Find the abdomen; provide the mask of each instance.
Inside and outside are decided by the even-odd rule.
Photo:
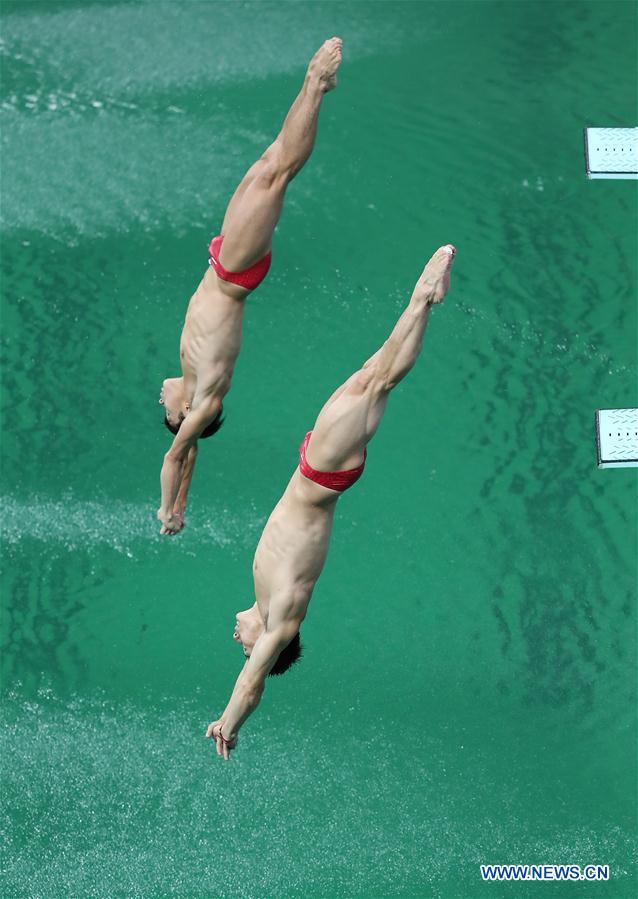
[[[295,496],[293,481],[273,511],[264,529],[255,554],[254,565],[255,584],[267,592],[284,589],[307,590],[311,591],[323,568],[327,554],[332,529],[334,505],[330,507],[311,505]]]

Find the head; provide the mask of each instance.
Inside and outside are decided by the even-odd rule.
[[[242,646],[245,657],[249,658],[256,642],[265,629],[263,619],[256,604],[250,609],[237,613],[233,639]],[[297,633],[281,653],[270,672],[270,676],[283,674],[301,657],[302,651],[299,632]]]
[[[189,403],[185,401],[184,388],[184,380],[182,376],[178,378],[168,378],[163,381],[162,387],[160,392],[159,403],[164,407],[165,413],[165,426],[176,435],[182,422],[190,409]]]
[[[183,421],[190,410],[190,404],[185,400],[183,378],[171,378],[164,381],[160,394],[159,403],[165,408],[165,415],[164,424],[171,433],[177,434]],[[205,439],[216,433],[221,427],[223,423],[223,407],[221,406],[216,418],[203,430],[198,439]]]

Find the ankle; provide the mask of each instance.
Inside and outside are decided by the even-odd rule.
[[[304,82],[304,90],[311,96],[321,96],[326,92],[327,88],[325,84],[322,80],[319,75],[314,73],[309,70],[306,75]]]

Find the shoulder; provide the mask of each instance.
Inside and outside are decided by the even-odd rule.
[[[216,418],[222,407],[222,401],[219,378],[213,380],[212,389],[199,391],[194,398],[192,406],[189,415],[195,417],[199,420],[208,423]]]
[[[195,409],[195,403],[184,419],[167,454],[169,458],[181,460],[191,448],[196,445],[198,439],[203,430],[217,417],[222,407],[221,399],[216,396],[208,396],[199,401]]]
[[[304,588],[299,588],[276,594],[271,597],[266,627],[266,631],[276,637],[278,641],[286,643],[290,641],[298,631],[306,614],[311,592]]]

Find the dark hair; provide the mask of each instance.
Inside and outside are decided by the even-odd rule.
[[[217,416],[202,432],[199,436],[199,439],[205,439],[214,435],[221,427],[224,422],[223,411],[223,406],[220,406],[220,410]]]
[[[282,651],[279,656],[273,667],[269,672],[269,676],[274,676],[283,674],[295,663],[299,660],[302,654],[302,648],[298,631],[289,644]]]
[[[184,418],[182,417],[180,421],[179,425],[175,426],[170,423],[167,415],[165,415],[164,424],[169,431],[175,435],[178,433],[179,429]]]
[[[225,420],[223,416],[223,407],[220,407],[220,410],[216,418],[203,430],[198,439],[205,439],[215,434],[221,427]],[[185,417],[182,417],[178,425],[175,426],[170,423],[167,416],[165,414],[164,424],[169,431],[175,435],[177,434]]]

